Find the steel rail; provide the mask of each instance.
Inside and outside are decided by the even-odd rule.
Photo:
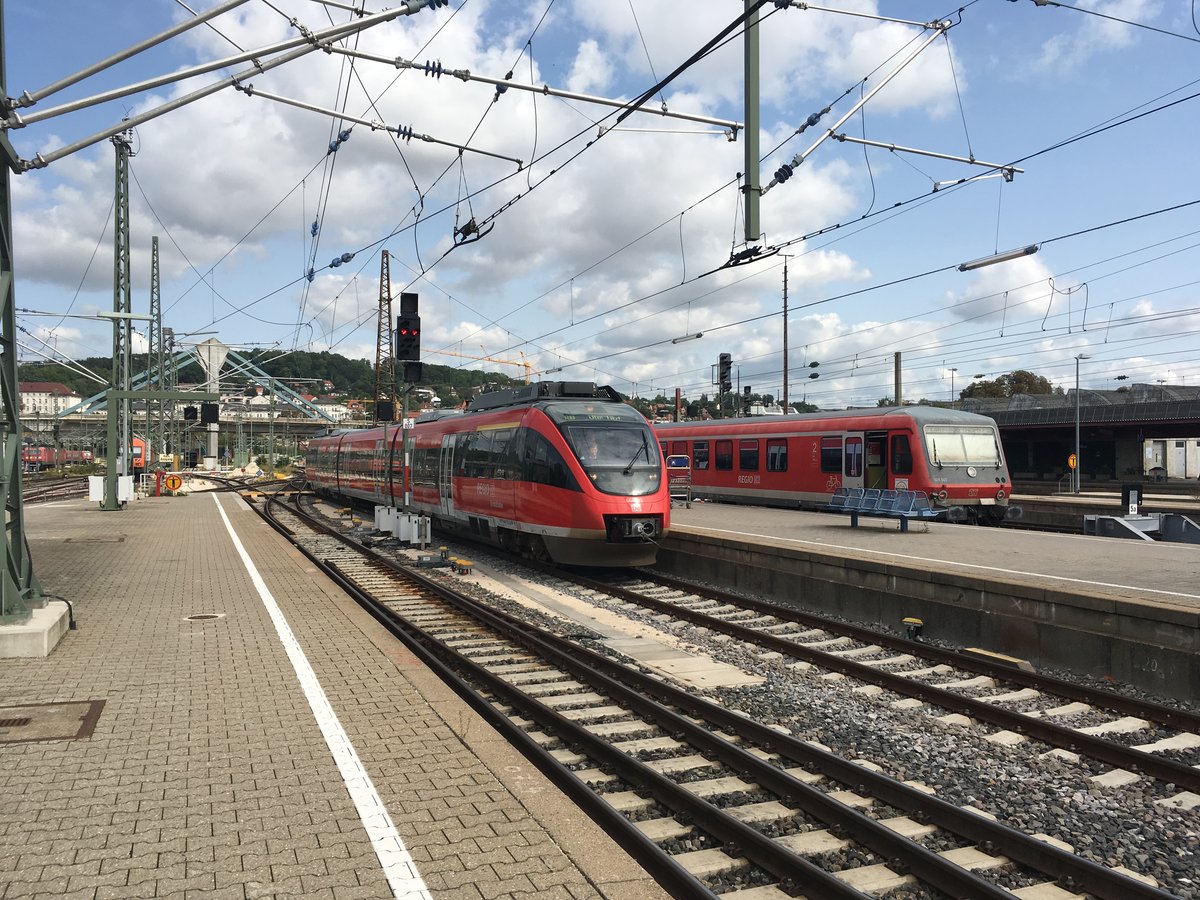
[[[740,640],[765,646],[784,654],[929,703],[1035,738],[1053,746],[1079,751],[1094,758],[1129,771],[1140,772],[1191,791],[1200,792],[1200,769],[1169,759],[1155,756],[1110,741],[1004,709],[969,697],[809,648],[802,644],[706,615],[667,601],[660,601],[636,592],[580,577],[578,582],[633,602],[733,636]],[[727,602],[746,604],[743,598],[729,596]],[[875,643],[878,635],[869,631]]]
[[[1009,893],[991,884],[791,776],[779,768],[714,735],[709,730],[647,698],[653,696],[727,730],[740,734],[801,764],[810,766],[847,785],[868,785],[871,793],[898,808],[913,811],[918,818],[975,841],[987,852],[997,851],[1074,887],[1080,886],[1100,897],[1166,898],[1170,895],[1036,839],[817,748],[629,668],[561,637],[533,632],[528,624],[468,599],[365,548],[340,533],[324,530],[401,576],[415,580],[447,602],[523,644],[601,690],[620,696],[631,708],[661,724],[669,733],[680,735],[800,808],[842,830],[882,857],[955,896],[1004,897]],[[504,682],[501,691],[513,705],[562,734],[580,731],[579,742],[590,746],[627,780],[641,784],[645,766]],[[652,785],[646,788],[670,808],[678,787],[651,770],[648,776],[655,782],[665,781],[666,796],[661,797]],[[434,641],[439,651],[491,681],[494,676]],[[736,835],[721,837],[732,844],[730,852],[748,854]],[[809,885],[784,875],[785,884],[802,884],[809,895],[820,896]],[[700,800],[702,813],[724,815],[720,810]]]
[[[628,819],[600,797],[576,776],[556,761],[550,753],[508,717],[499,711],[452,668],[412,633],[412,625],[400,625],[397,617],[333,567],[309,552],[287,527],[273,518],[269,511],[271,503],[283,503],[276,498],[268,498],[264,508],[258,511],[272,528],[287,538],[311,561],[324,572],[472,708],[499,732],[535,766],[579,805],[596,823],[645,868],[666,891],[683,900],[701,895],[714,896],[693,875],[666,854]],[[310,526],[347,543],[353,542],[318,522],[310,521]],[[427,580],[409,571],[408,577],[425,587]],[[297,510],[287,510],[306,520],[312,520],[296,506]]]
[[[556,733],[565,744],[582,747],[607,770],[640,789],[671,810],[689,816],[704,831],[720,839],[731,855],[745,857],[783,881],[803,885],[805,896],[835,900],[865,900],[868,896],[661,774],[555,710],[543,704],[466,657],[449,648],[363,591],[336,564],[313,557],[300,543],[296,545],[413,651],[438,662],[438,670],[463,671],[475,682]],[[614,814],[619,820],[620,834],[635,833],[632,847],[628,847],[658,879],[663,859],[671,860],[671,882],[686,875],[685,896],[693,896],[697,890],[712,894],[703,884],[641,833],[639,829],[559,763],[522,730],[483,701],[483,707],[475,704],[479,692],[456,672],[448,683],[508,734],[519,735],[518,746],[536,748],[530,760],[563,787],[589,810],[601,808],[604,824],[612,824]],[[309,523],[365,555],[379,566],[413,582],[466,615],[483,621],[513,641],[526,645],[539,643],[528,624],[497,613],[418,573],[404,567],[320,523]],[[571,671],[593,683],[611,682],[621,695],[629,695],[629,689],[574,662],[570,652],[551,651],[552,655],[568,663]],[[654,703],[652,719],[672,718],[671,730],[680,731],[699,727]],[[967,873],[978,897],[1006,897],[978,889],[988,886]],[[766,764],[742,750],[745,764],[763,768]],[[888,830],[846,807],[847,812],[870,823],[874,829]],[[785,775],[801,792],[815,790]],[[642,706],[646,701],[635,693]]]
[[[992,663],[963,653],[877,631],[861,626],[831,620],[772,602],[732,595],[715,589],[696,585],[656,572],[643,572],[639,575],[664,586],[722,602],[731,602],[788,621],[838,632],[856,639],[949,664],[981,674],[991,675],[1024,686],[1044,689],[1051,693],[1099,707],[1132,715],[1182,730],[1200,732],[1200,714],[1155,703],[1151,703],[1084,686],[1051,676],[1032,673]]]

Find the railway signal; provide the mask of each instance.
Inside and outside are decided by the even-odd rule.
[[[418,309],[419,296],[415,293],[406,292],[401,294],[400,314],[397,319],[394,354],[396,359],[404,363],[403,370],[403,380],[407,383],[416,383],[421,380],[422,372],[420,339],[421,325]]]
[[[397,318],[395,341],[395,358],[401,361],[418,361],[420,357],[420,316],[414,315],[402,315]]]
[[[732,387],[732,365],[731,356],[728,352],[719,354],[718,375],[718,379],[719,389],[721,393],[726,393],[730,391]]]

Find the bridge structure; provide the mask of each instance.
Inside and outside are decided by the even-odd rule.
[[[1195,479],[1200,475],[1200,388],[1164,388],[1154,385],[1138,392],[1081,391],[1078,410],[1081,482],[1176,477]],[[1061,395],[1015,398],[1016,402],[1002,401],[1004,408],[994,401],[963,401],[960,408],[989,416],[997,422],[1011,473],[1016,480],[1055,480],[1069,473],[1068,459],[1075,450],[1076,407],[1074,391]]]

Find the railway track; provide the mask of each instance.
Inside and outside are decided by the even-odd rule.
[[[1084,756],[1110,767],[1095,777],[1101,785],[1121,784],[1144,774],[1196,795],[1200,787],[1200,715],[1184,709],[1147,702],[1021,669],[1011,660],[946,649],[813,615],[788,607],[699,586],[657,574],[640,573],[622,584],[570,575],[561,576],[577,585],[683,619],[695,626],[722,633],[753,646],[859,682],[848,689],[869,694],[892,693],[897,704],[917,699],[930,714],[952,724],[985,723],[1001,730],[990,736],[1003,743],[1019,735],[1056,747],[1067,760]],[[1136,743],[1117,741],[1123,735],[1139,735]]]
[[[524,615],[450,586],[447,579],[419,574],[319,523],[299,506],[266,500],[261,506],[272,522],[487,717],[678,896],[716,895],[762,900],[789,897],[860,897],[901,891],[905,897],[1167,897],[1171,895],[1128,875],[1081,857],[1047,836],[1025,834],[976,811],[937,798],[924,785],[891,778],[867,761],[845,757],[682,688],[605,649],[597,634],[575,624]]]
[[[22,495],[22,504],[30,504],[78,498],[86,496],[88,488],[87,476],[78,476],[58,479],[38,479],[37,481],[27,480],[25,484],[26,489]]]

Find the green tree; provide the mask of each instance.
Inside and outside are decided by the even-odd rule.
[[[960,392],[960,398],[1007,398],[1019,395],[1038,395],[1063,394],[1062,387],[1056,388],[1048,379],[1025,370],[1016,370],[990,381],[986,380],[974,381]]]

